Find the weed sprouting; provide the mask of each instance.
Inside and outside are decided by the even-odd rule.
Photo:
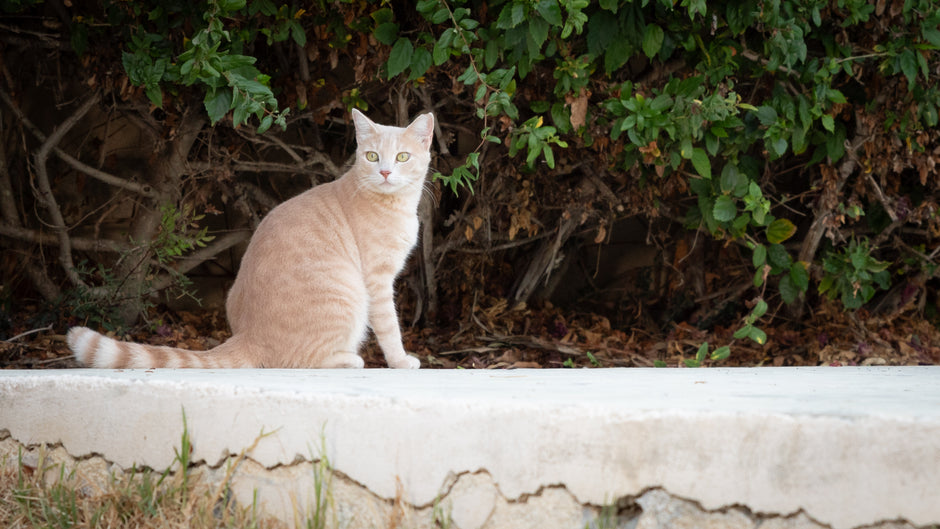
[[[312,465],[314,485],[313,504],[306,516],[303,526],[307,529],[325,529],[332,526],[336,527],[335,506],[332,494],[332,467],[327,452],[325,431],[321,431],[319,453],[319,457],[314,456]],[[332,518],[332,525],[328,525]]]
[[[221,483],[214,485],[208,482],[205,474],[192,471],[192,443],[184,412],[183,429],[174,460],[170,467],[161,472],[135,466],[123,472],[113,472],[104,487],[91,486],[75,465],[70,468],[64,463],[51,464],[44,448],[39,448],[37,460],[27,462],[21,448],[14,468],[6,461],[0,459],[0,527],[12,529],[65,529],[107,527],[119,529],[162,529],[187,527],[193,529],[279,529],[287,526],[282,521],[260,515],[257,492],[251,505],[244,507],[237,504],[231,493],[231,484],[239,463],[269,434],[262,432],[251,445],[230,462]]]
[[[264,513],[261,496],[257,488],[248,502],[239,503],[235,498],[234,485],[241,464],[271,432],[261,431],[252,444],[227,461],[223,472],[203,471],[193,460],[193,441],[184,411],[182,431],[170,466],[161,471],[135,465],[125,470],[112,470],[105,482],[89,480],[82,463],[55,463],[43,446],[28,456],[21,447],[17,459],[0,457],[0,527],[7,529],[65,529],[105,527],[115,529],[284,529],[289,525]],[[308,529],[336,529],[348,526],[352,522],[339,520],[334,493],[334,470],[329,456],[325,433],[320,434],[319,446],[311,446],[311,466],[313,486],[306,502],[295,504],[293,527]],[[454,526],[450,513],[439,500],[430,508],[430,527],[449,529]],[[407,529],[411,527],[396,510],[389,519],[387,527]]]

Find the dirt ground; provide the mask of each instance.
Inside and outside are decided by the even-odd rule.
[[[504,300],[495,299],[474,309],[469,319],[429,328],[403,326],[405,348],[419,357],[424,368],[504,369],[523,368],[630,367],[691,367],[702,344],[707,341],[711,351],[726,344],[732,348],[729,358],[715,361],[706,356],[700,366],[775,366],[940,365],[940,331],[935,323],[904,313],[891,318],[871,316],[863,310],[846,313],[834,304],[824,304],[822,309],[806,316],[802,322],[788,322],[764,329],[769,337],[763,347],[749,340],[734,340],[735,328],[717,326],[707,332],[681,321],[658,333],[643,329],[616,328],[608,318],[595,314],[566,311],[548,304],[539,307],[511,306]],[[23,311],[5,317],[5,337],[0,342],[0,369],[55,369],[79,367],[63,339],[70,321],[58,321],[41,327],[36,325],[38,307],[28,307]],[[197,350],[209,349],[230,337],[222,311],[182,312],[153,312],[151,322],[120,338],[141,342]],[[386,367],[380,351],[371,337],[360,350],[368,368]]]

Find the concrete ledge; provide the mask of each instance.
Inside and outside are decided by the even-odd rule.
[[[338,479],[336,501],[349,526],[384,526],[362,510],[387,511],[397,498],[419,513],[445,504],[457,527],[584,527],[603,505],[622,504],[621,523],[643,527],[669,527],[684,516],[721,516],[720,526],[751,527],[830,527],[838,529],[880,524],[940,525],[940,368],[841,368],[682,369],[631,369],[478,371],[136,370],[0,371],[0,452],[41,445],[58,447],[61,457],[99,461],[104,465],[169,468],[181,435],[184,409],[195,460],[215,469],[267,433],[250,454],[241,486],[249,493],[256,489],[269,512],[287,519],[309,491],[303,479],[323,446]]]

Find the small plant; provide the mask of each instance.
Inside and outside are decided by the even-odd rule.
[[[295,524],[299,527],[304,527],[308,529],[323,529],[336,526],[335,505],[332,494],[332,468],[327,453],[325,432],[321,431],[319,451],[319,457],[311,456],[314,484],[314,493],[312,499],[313,504],[309,507],[304,520],[296,520]]]
[[[21,451],[14,471],[6,461],[0,461],[0,527],[13,527],[25,529],[70,529],[76,527],[108,527],[118,529],[165,529],[169,527],[188,527],[194,529],[271,529],[285,526],[281,522],[259,516],[256,503],[245,507],[237,505],[228,492],[237,466],[266,434],[262,432],[251,446],[240,453],[230,464],[222,482],[217,485],[208,484],[201,474],[191,472],[191,441],[184,417],[184,426],[174,463],[160,474],[148,469],[140,470],[135,466],[125,472],[113,473],[103,489],[85,481],[75,467],[68,469],[65,463],[53,464],[48,460],[45,448],[39,448],[37,462],[27,463]]]
[[[616,529],[618,526],[618,511],[616,503],[601,505],[598,515],[594,520],[585,523],[585,529]]]
[[[150,243],[150,247],[159,263],[165,266],[196,247],[204,247],[216,237],[207,234],[208,227],[199,228],[198,223],[206,215],[196,215],[193,211],[191,206],[185,204],[180,210],[170,204],[164,204],[161,208],[162,215],[160,229],[156,238]]]
[[[439,529],[449,529],[453,526],[453,522],[450,510],[444,508],[441,504],[439,497],[435,499],[432,508],[432,522],[433,526]]]
[[[818,287],[820,293],[832,299],[839,297],[845,308],[853,310],[859,308],[873,297],[878,287],[886,291],[890,286],[890,275],[887,270],[889,263],[878,260],[872,256],[872,250],[867,239],[857,239],[853,238],[845,249],[838,251],[830,251],[823,261],[824,276]]]

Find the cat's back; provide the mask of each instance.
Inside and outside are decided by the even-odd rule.
[[[318,185],[278,205],[265,216],[252,237],[252,242],[262,242],[266,239],[292,238],[318,236],[321,229],[338,228],[345,224],[344,216],[337,192],[338,180]]]

